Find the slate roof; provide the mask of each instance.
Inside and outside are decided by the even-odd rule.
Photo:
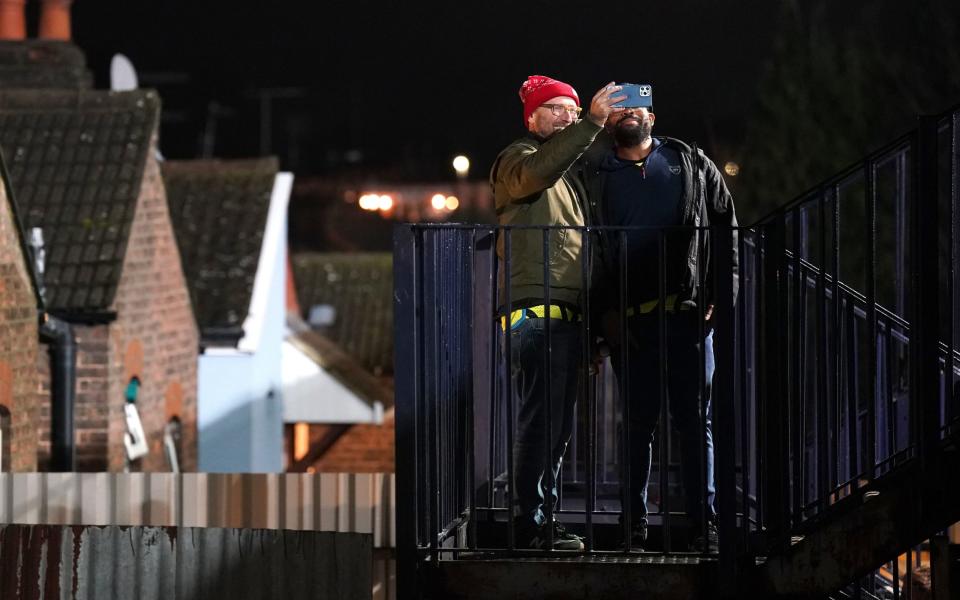
[[[0,91],[0,142],[7,164],[11,183],[25,228],[42,227],[46,250],[44,284],[47,290],[46,305],[51,312],[70,318],[102,319],[109,314],[119,279],[152,135],[158,120],[160,101],[155,91],[122,92],[45,90]]]
[[[242,325],[248,314],[278,163],[276,158],[221,161],[216,160],[168,161],[161,164],[172,219],[196,317],[204,345],[235,346],[243,334]]]
[[[377,376],[393,374],[393,304],[392,255],[388,253],[305,253],[292,256],[292,264],[298,300],[306,318],[312,306],[331,305],[335,311],[335,319],[330,325],[316,328],[319,332],[336,343],[369,371]]]
[[[0,41],[0,89],[27,89],[50,88],[73,89],[91,89],[93,82],[92,74],[87,68],[84,54],[78,47],[69,42],[42,40],[27,40],[23,41]]]

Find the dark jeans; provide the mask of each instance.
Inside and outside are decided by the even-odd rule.
[[[711,327],[706,326],[704,343],[706,424],[701,425],[700,380],[698,372],[701,367],[699,320],[699,310],[666,314],[667,394],[673,425],[679,434],[682,475],[686,511],[696,525],[702,524],[702,503],[705,489],[708,520],[715,520],[714,501],[715,492],[713,468],[714,458],[710,409],[710,397],[714,365]],[[628,355],[630,418],[629,426],[631,475],[630,503],[633,523],[645,521],[647,516],[646,500],[651,468],[651,448],[660,415],[660,369],[659,316],[654,313],[628,319],[630,342]],[[618,379],[622,376],[621,353],[614,346],[611,358]],[[706,445],[705,479],[701,472],[704,438]],[[667,469],[667,457],[661,457],[660,469]]]
[[[549,372],[545,373],[546,339],[546,319],[528,318],[511,331],[513,392],[516,415],[516,431],[514,443],[514,486],[517,503],[516,517],[531,517],[538,525],[544,522],[543,502],[547,492],[547,469],[552,468],[554,484],[557,479],[563,456],[573,431],[578,380],[580,374],[582,349],[581,323],[550,319],[552,356]],[[545,449],[546,433],[546,381],[549,376],[552,429],[551,452],[548,462]],[[557,501],[557,488],[555,483],[549,491],[553,507]]]

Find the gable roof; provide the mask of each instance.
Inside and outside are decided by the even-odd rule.
[[[244,333],[242,327],[249,311],[278,164],[277,158],[266,159],[171,161],[163,163],[162,168],[172,220],[180,251],[181,260],[204,345],[226,345],[235,346]]]
[[[0,86],[4,89],[33,89],[44,88],[91,89],[93,82],[92,74],[87,68],[84,54],[77,46],[69,42],[45,40],[25,40],[21,41],[0,41]]]
[[[0,145],[4,153],[24,228],[42,227],[46,251],[45,285],[47,309],[71,320],[108,318],[120,275],[148,152],[159,114],[159,99],[153,91],[114,92],[49,90],[0,91]]]
[[[302,309],[308,317],[312,307],[327,305],[333,308],[334,318],[330,325],[316,328],[319,332],[336,343],[374,375],[393,375],[393,304],[392,255],[388,253],[305,253],[292,256],[292,263],[297,295]]]

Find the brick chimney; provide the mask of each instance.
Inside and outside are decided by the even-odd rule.
[[[38,38],[43,39],[69,41],[71,38],[71,27],[70,8],[73,0],[43,0],[40,18]]]
[[[21,40],[25,39],[26,33],[26,24],[24,7],[26,0],[0,0],[0,40]]]

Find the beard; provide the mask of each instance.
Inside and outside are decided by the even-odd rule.
[[[639,125],[627,125],[623,122],[617,124],[614,129],[613,134],[617,145],[621,147],[633,147],[641,145],[651,137],[652,129],[652,125],[648,119],[639,120]]]

